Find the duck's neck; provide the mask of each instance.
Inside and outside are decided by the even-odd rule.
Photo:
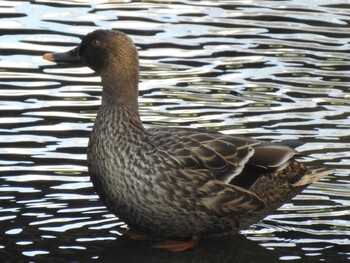
[[[112,115],[114,120],[112,121],[124,130],[132,133],[139,134],[144,133],[144,128],[141,121],[138,109],[138,77],[135,81],[135,78],[129,81],[125,80],[116,79],[116,76],[110,77],[107,80],[102,77],[103,92],[102,93],[102,102],[101,109],[108,111],[110,115]]]

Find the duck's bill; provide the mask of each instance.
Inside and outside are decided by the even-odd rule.
[[[79,63],[80,61],[80,57],[78,53],[79,50],[78,47],[67,52],[57,53],[47,53],[43,55],[43,58],[46,60],[53,62],[57,62],[74,63]]]

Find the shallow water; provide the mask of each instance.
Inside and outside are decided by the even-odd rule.
[[[350,56],[349,52],[350,32],[350,4],[346,0],[289,1],[94,1],[39,0],[35,1],[0,1],[0,113],[0,262],[274,262],[310,262],[314,261],[343,262],[350,259],[350,179],[350,101]],[[330,176],[314,184],[265,220],[244,230],[238,237],[215,240],[204,240],[198,247],[185,253],[175,254],[150,249],[152,242],[129,241],[120,236],[126,225],[106,210],[94,192],[86,166],[86,146],[99,103],[101,91],[98,77],[88,68],[68,65],[56,65],[43,60],[41,56],[46,52],[67,50],[79,43],[82,36],[96,28],[112,28],[122,30],[131,36],[139,49],[142,70],[140,89],[140,110],[145,125],[165,125],[213,129],[232,134],[248,134],[256,138],[270,140],[300,140],[306,143],[297,149],[305,156],[301,159],[310,165],[324,165],[334,170]]]

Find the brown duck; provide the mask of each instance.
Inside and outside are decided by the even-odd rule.
[[[101,105],[96,118],[90,138],[87,152],[89,173],[97,193],[111,211],[127,223],[132,230],[146,235],[158,236],[177,241],[164,241],[154,246],[175,251],[184,250],[194,245],[200,237],[205,235],[234,234],[239,230],[257,222],[274,211],[297,194],[308,185],[329,173],[323,169],[308,168],[294,160],[297,152],[286,145],[261,141],[241,136],[227,135],[217,132],[182,128],[162,127],[147,129],[143,127],[138,110],[139,61],[137,52],[132,40],[123,32],[108,30],[97,30],[84,37],[80,45],[76,48],[65,53],[52,53],[43,55],[45,59],[57,62],[80,63],[91,68],[101,76],[103,88]]]

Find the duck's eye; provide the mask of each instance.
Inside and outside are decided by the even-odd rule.
[[[101,43],[99,40],[94,39],[95,40],[92,40],[91,44],[93,45],[91,46],[98,47],[99,47]]]

